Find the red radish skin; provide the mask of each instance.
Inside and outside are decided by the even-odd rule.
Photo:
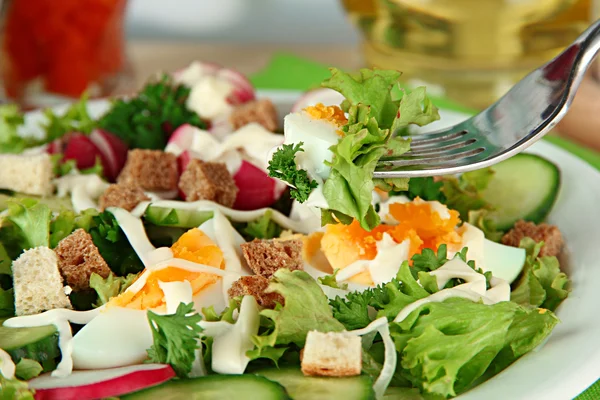
[[[79,170],[93,167],[96,162],[96,158],[100,156],[101,160],[103,156],[97,147],[90,139],[90,138],[82,134],[77,133],[72,135],[64,150],[63,157],[64,160],[72,159],[76,161],[76,165]]]
[[[155,364],[143,364],[141,365],[103,370],[87,371],[75,371],[69,376],[65,378],[53,378],[46,374],[34,379],[28,383],[35,390],[35,400],[91,400],[119,396],[161,384],[175,377],[175,372],[169,365]]]
[[[115,170],[115,178],[124,166],[126,162],[128,154],[128,146],[119,138],[113,134],[100,129],[98,129],[92,132],[92,136],[96,134],[104,139],[108,144],[114,156],[116,169]]]
[[[233,177],[239,190],[233,208],[240,210],[254,210],[270,206],[278,199],[277,192],[281,195],[282,191],[276,190],[276,181],[270,177],[263,171],[251,163],[243,160],[241,166]]]
[[[188,124],[185,124],[178,127],[173,133],[169,139],[167,145],[167,150],[170,144],[171,146],[175,145],[178,149],[185,150],[190,149],[193,143],[193,138],[195,133],[198,128],[192,126]]]

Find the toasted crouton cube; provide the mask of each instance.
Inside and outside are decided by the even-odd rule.
[[[126,163],[123,169],[117,179],[117,183],[133,185],[137,185],[146,190],[151,191],[171,191],[177,189],[178,175],[177,159],[175,155],[158,150],[133,149],[129,151]]]
[[[140,202],[151,200],[144,192],[142,188],[135,184],[111,184],[99,199],[99,205],[101,210],[103,211],[107,208],[112,207],[119,207],[129,211],[133,210]]]
[[[105,278],[112,272],[94,244],[91,235],[82,229],[78,229],[60,241],[55,250],[58,258],[58,266],[61,274],[69,286],[75,291],[80,291],[90,289],[89,282],[91,274],[95,273]]]
[[[225,163],[205,162],[194,158],[187,166],[181,176],[179,183],[179,187],[186,196],[186,201],[209,200],[223,205],[229,207],[233,206],[237,195],[238,189],[233,178],[227,169]]]
[[[278,269],[283,268],[291,270],[299,270],[303,269],[302,248],[302,240],[264,240],[256,239],[251,242],[245,243],[241,245],[243,255],[249,267],[255,274],[264,276],[266,278],[270,278]]]
[[[316,331],[309,331],[306,338],[306,342],[303,351],[301,363],[301,369],[304,375],[309,376],[328,376],[339,377],[360,375],[362,367],[362,354],[361,337],[349,334],[346,332],[333,332],[323,333]]]
[[[276,131],[278,127],[277,116],[277,112],[272,102],[267,99],[262,99],[260,100],[255,100],[236,107],[232,112],[230,116],[230,120],[235,130],[236,130],[250,123],[257,123],[261,125],[266,129],[272,132]]]
[[[526,237],[529,237],[536,242],[544,241],[544,245],[540,248],[540,256],[555,256],[559,255],[564,244],[560,230],[555,226],[544,223],[537,225],[531,222],[519,220],[510,231],[503,236],[502,243],[509,246],[519,247],[521,240]]]
[[[54,177],[52,161],[49,154],[44,153],[35,155],[15,154],[0,154],[0,189],[6,189],[27,194],[45,196],[51,195],[54,189],[54,185],[52,181]]]
[[[57,308],[73,308],[66,294],[58,267],[58,260],[55,252],[46,247],[38,247],[24,251],[12,264],[15,305],[15,312],[17,316],[35,314]]]
[[[241,296],[250,295],[254,297],[259,305],[265,308],[274,308],[277,303],[284,304],[284,298],[278,293],[266,293],[265,291],[268,287],[269,283],[268,279],[259,275],[254,275],[250,276],[244,276],[234,282],[228,292],[230,298]]]

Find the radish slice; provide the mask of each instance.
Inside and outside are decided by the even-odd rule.
[[[194,127],[189,124],[184,124],[179,127],[174,131],[169,140],[165,148],[165,152],[169,152],[177,156],[181,154],[185,151],[191,149],[193,145],[193,140],[195,132],[198,128]]]
[[[64,155],[63,159],[66,160],[72,159],[76,161],[76,165],[79,170],[93,167],[95,165],[97,156],[101,158],[105,170],[111,167],[104,164],[104,157],[97,147],[90,139],[90,138],[82,134],[76,133],[71,136],[65,148],[63,155]]]
[[[236,174],[233,177],[239,190],[233,208],[240,210],[254,210],[270,206],[277,200],[283,191],[274,179],[270,177],[263,171],[249,162],[244,160]]]
[[[228,134],[232,133],[234,130],[232,123],[230,122],[229,115],[223,115],[225,116],[220,116],[213,119],[212,123],[208,131],[213,135],[220,140],[224,140]]]
[[[57,139],[48,144],[46,151],[50,154],[55,154],[62,153],[62,143],[60,139]]]
[[[291,112],[297,112],[309,106],[313,106],[317,104],[317,103],[321,103],[327,106],[332,105],[340,105],[345,98],[342,94],[332,89],[326,88],[320,88],[311,90],[302,95],[298,100],[293,106]]]
[[[142,364],[131,366],[100,370],[76,371],[64,378],[55,378],[49,374],[45,374],[28,382],[30,387],[35,389],[35,400],[90,400],[118,396],[161,384],[175,377],[175,373],[170,365],[156,364]]]
[[[113,134],[100,129],[95,129],[90,136],[90,137],[97,145],[102,152],[104,148],[99,145],[101,141],[107,143],[107,152],[111,152],[115,165],[114,178],[116,178],[125,164],[128,156],[128,146],[119,138]]]
[[[113,180],[116,176],[118,168],[117,163],[117,158],[109,143],[104,136],[100,134],[96,129],[89,136],[90,139],[99,150],[104,170],[104,174],[109,180]]]

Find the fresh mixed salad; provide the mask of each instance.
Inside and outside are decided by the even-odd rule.
[[[137,94],[107,103],[87,104],[85,97],[62,112],[46,110],[40,132],[34,132],[18,108],[7,104],[0,107],[0,318],[0,399],[213,399],[443,399],[456,396],[489,379],[544,342],[559,321],[553,312],[568,295],[570,283],[557,261],[564,243],[558,228],[544,223],[560,189],[560,170],[548,160],[532,154],[520,154],[494,167],[454,176],[408,179],[372,179],[378,160],[407,153],[416,129],[440,118],[424,87],[405,91],[398,83],[400,72],[372,69],[350,74],[334,69],[321,87],[304,95],[280,124],[275,105],[268,99],[257,99],[252,85],[239,72],[198,61],[177,73],[154,78]]]

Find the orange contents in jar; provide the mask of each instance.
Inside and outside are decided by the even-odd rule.
[[[2,72],[5,89],[9,97],[19,99],[27,85],[38,78],[43,82],[43,91],[71,97],[78,97],[93,83],[103,85],[104,81],[119,73],[124,68],[124,44],[123,23],[126,0],[11,0],[6,11],[2,44],[3,58]]]

